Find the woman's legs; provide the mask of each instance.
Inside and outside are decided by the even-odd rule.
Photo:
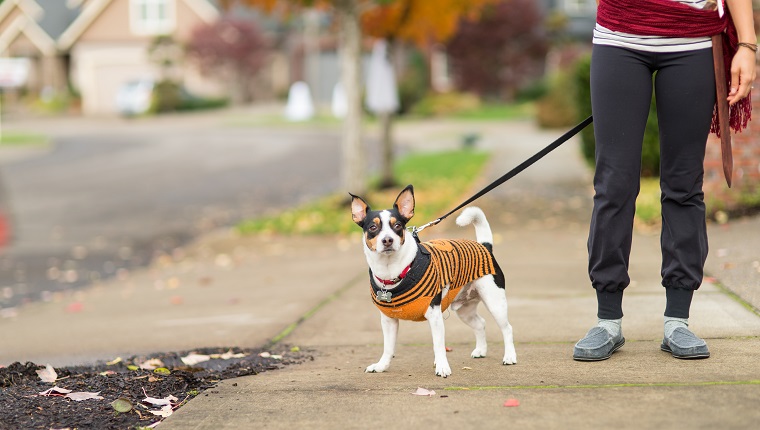
[[[702,185],[705,147],[715,97],[711,50],[658,54],[595,45],[592,61],[591,83],[596,145],[595,197],[588,243],[590,280],[597,292],[599,324],[575,345],[574,358],[581,360],[597,360],[607,358],[624,343],[620,326],[623,290],[629,285],[628,267],[636,199],[639,191],[642,141],[651,99],[653,71],[658,70],[655,79],[661,146],[661,178],[663,223],[662,240],[662,284],[666,287],[665,338],[661,348],[680,358],[709,357],[705,343],[686,329],[692,294],[701,284],[703,267],[707,253],[707,243]]]
[[[665,310],[664,339],[661,348],[679,358],[705,358],[710,356],[706,343],[687,329],[689,313],[693,292],[701,286],[704,265],[708,251],[708,242],[706,230],[704,196],[702,189],[706,140],[708,135],[715,101],[715,84],[712,63],[712,51],[707,49],[667,55],[663,60],[655,79],[661,147],[661,170],[660,174],[662,215],[661,247],[662,251],[662,284],[666,289],[667,304]]]
[[[623,291],[629,284],[628,268],[636,198],[639,192],[642,142],[652,95],[652,54],[596,44],[593,49],[591,69],[591,93],[596,145],[596,167],[594,179],[595,196],[588,242],[590,279],[597,292],[599,322],[574,347],[573,359],[583,361],[595,361],[607,359],[625,343],[621,328]]]
[[[599,306],[598,317],[602,319],[622,319],[622,293],[630,282],[628,270],[636,198],[639,192],[642,142],[652,96],[652,79],[654,54],[613,47],[595,45],[593,52],[591,71],[591,90],[596,146],[596,167],[594,179],[595,195],[588,242],[589,258],[589,273],[592,285],[596,289]]]
[[[715,84],[712,63],[712,51],[708,49],[677,54],[670,54],[660,67],[655,79],[661,147],[660,172],[662,215],[661,247],[662,251],[662,284],[667,290],[668,302],[665,315],[680,318],[688,318],[692,293],[701,285],[704,265],[708,251],[705,215],[704,195],[702,190],[705,151],[715,100]]]

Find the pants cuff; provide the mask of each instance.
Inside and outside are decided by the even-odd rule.
[[[601,291],[597,290],[598,313],[597,316],[601,319],[619,319],[623,317],[622,307],[623,289],[615,292]]]
[[[667,302],[664,315],[667,317],[682,318],[689,318],[689,312],[694,290],[678,288],[666,288],[666,294]]]

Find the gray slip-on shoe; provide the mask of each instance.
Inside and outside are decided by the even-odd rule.
[[[597,326],[590,329],[584,338],[577,342],[574,348],[573,359],[580,361],[599,361],[608,359],[611,355],[625,344],[625,339],[621,334],[614,338],[607,330],[602,327]]]
[[[710,357],[710,353],[705,341],[694,334],[685,327],[677,327],[669,337],[665,337],[661,345],[661,350],[671,353],[675,358],[684,359],[697,359]]]

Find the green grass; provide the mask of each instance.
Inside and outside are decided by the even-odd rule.
[[[641,188],[636,203],[636,217],[639,222],[647,226],[654,226],[661,222],[661,214],[660,191],[659,178],[641,178]]]
[[[310,127],[319,127],[336,128],[340,126],[342,120],[329,114],[321,113],[316,114],[313,118],[303,121],[290,121],[286,119],[283,112],[270,112],[272,113],[258,114],[248,116],[238,115],[231,115],[224,119],[224,125],[239,127]]]
[[[533,117],[535,113],[535,104],[530,101],[525,103],[511,104],[484,104],[476,108],[454,113],[449,116],[452,118],[470,120],[507,120],[527,118]]]
[[[640,192],[636,202],[636,220],[637,226],[647,228],[659,227],[661,223],[661,194],[659,182],[659,178],[642,178]],[[735,206],[731,208],[726,208],[726,201],[708,195],[705,200],[707,218],[717,218],[716,213],[723,211],[730,213],[731,217],[757,213],[760,209],[760,188],[756,189],[740,189],[734,190],[732,200],[736,202]]]
[[[516,390],[539,389],[593,389],[616,388],[646,388],[669,387],[699,387],[722,386],[751,385],[760,385],[760,380],[742,380],[740,381],[720,381],[674,382],[652,383],[631,383],[609,384],[589,384],[567,385],[526,385],[504,386],[464,386],[460,387],[456,386],[443,388],[444,390],[455,391],[477,391],[500,390]]]
[[[49,138],[46,136],[38,134],[13,132],[2,132],[0,139],[0,145],[39,145],[49,143]]]
[[[421,225],[439,217],[459,203],[465,192],[469,190],[489,158],[489,153],[474,151],[459,150],[455,151],[412,154],[398,161],[394,170],[399,187],[390,190],[369,192],[364,198],[372,208],[389,208],[402,188],[408,184],[414,185],[417,206],[412,224]],[[351,220],[348,196],[341,193],[270,216],[247,220],[238,224],[237,229],[244,234],[267,233],[290,234],[346,234],[359,231],[359,227]]]

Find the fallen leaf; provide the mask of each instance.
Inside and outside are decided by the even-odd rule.
[[[446,352],[450,352],[453,351],[453,348],[446,346],[445,348]]]
[[[149,410],[149,412],[155,415],[160,416],[164,418],[169,417],[173,412],[172,407],[169,405],[165,406],[163,406],[159,411]]]
[[[100,372],[99,375],[103,376],[107,376],[116,374],[116,372],[115,371],[107,370],[109,371]]]
[[[161,375],[167,376],[171,374],[171,372],[168,368],[162,367],[161,367],[153,370],[154,373]]]
[[[198,363],[207,361],[211,359],[210,355],[206,355],[191,353],[185,357],[181,357],[181,360],[185,365],[192,366]]]
[[[36,371],[36,372],[42,381],[50,383],[54,382],[57,378],[57,374],[53,367],[49,364],[47,364],[45,369],[41,369]]]
[[[218,358],[220,358],[226,360],[233,358],[242,358],[246,356],[246,354],[244,353],[233,353],[231,349],[229,351],[225,353],[218,356]]]
[[[467,366],[465,366],[461,368],[463,369],[461,370],[472,370],[472,368]]]
[[[142,402],[147,403],[158,406],[171,405],[173,401],[174,402],[179,401],[177,400],[179,399],[172,395],[170,395],[165,398],[161,399],[150,397],[146,397],[146,398],[142,400]]]
[[[124,413],[131,411],[134,408],[130,400],[125,398],[118,398],[112,402],[111,405],[117,412]]]
[[[520,404],[519,400],[512,398],[508,399],[507,399],[504,404],[505,407],[516,407],[520,405]]]
[[[119,363],[122,362],[122,358],[120,357],[118,357],[113,360],[106,363],[106,365],[114,365]]]
[[[271,354],[268,352],[263,352],[258,355],[261,357],[266,358],[271,357]]]
[[[161,379],[157,377],[155,377],[151,375],[151,376],[148,377],[148,382],[152,383],[155,382],[160,381]]]
[[[160,367],[165,367],[164,363],[159,359],[158,358],[154,358],[146,361],[140,364],[139,367],[146,370],[153,370]]]
[[[81,401],[91,399],[101,400],[105,398],[101,396],[100,397],[99,392],[95,393],[91,392],[74,392],[66,395],[63,397],[69,398],[75,401]]]
[[[435,396],[435,391],[426,389],[421,387],[418,387],[416,391],[410,394],[421,396]]]
[[[300,352],[300,347],[296,346],[295,346],[290,349],[291,352]]]
[[[40,392],[39,395],[44,396],[62,396],[64,395],[72,392],[73,391],[55,386],[47,390]]]
[[[127,366],[128,370],[135,371],[140,369],[140,367],[135,365],[129,365]]]
[[[83,309],[83,304],[80,302],[73,302],[66,307],[65,311],[69,313],[78,313],[82,311]]]

